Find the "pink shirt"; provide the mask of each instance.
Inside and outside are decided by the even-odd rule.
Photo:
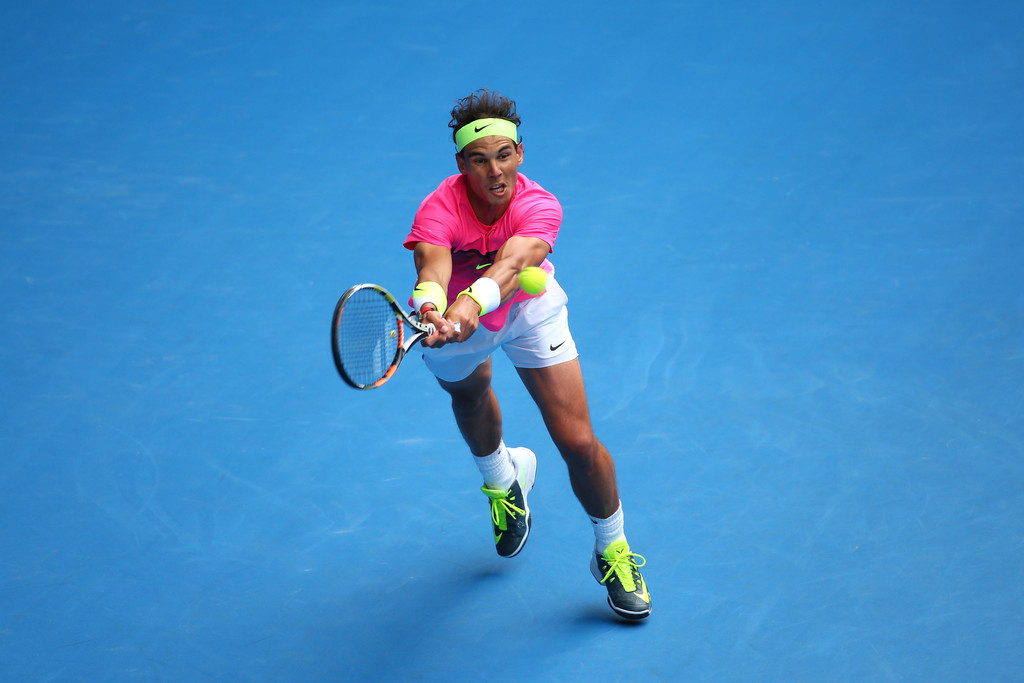
[[[496,253],[511,236],[535,237],[545,241],[552,249],[560,227],[562,210],[558,200],[538,184],[519,172],[513,197],[505,213],[494,225],[488,226],[478,220],[469,201],[466,180],[461,174],[448,177],[421,203],[404,246],[412,251],[419,241],[448,248],[452,251],[453,271],[447,294],[450,303],[459,293],[472,284],[492,262]],[[531,297],[520,290],[511,301],[481,317],[481,323],[489,330],[495,331],[504,327],[511,304]],[[546,258],[541,267],[551,274],[555,268]]]

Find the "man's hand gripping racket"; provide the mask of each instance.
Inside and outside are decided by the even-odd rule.
[[[348,289],[340,298],[334,312],[332,324],[332,348],[335,365],[342,379],[356,389],[372,389],[382,385],[394,374],[410,347],[436,332],[432,324],[422,323],[406,313],[389,292],[376,284],[359,284]],[[458,332],[458,323],[454,323]]]

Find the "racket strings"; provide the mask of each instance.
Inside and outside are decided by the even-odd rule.
[[[364,289],[355,292],[344,305],[338,324],[338,350],[346,373],[357,385],[370,386],[387,376],[392,367],[404,334],[394,310],[382,294],[372,289]]]

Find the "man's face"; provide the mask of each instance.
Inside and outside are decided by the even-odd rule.
[[[460,172],[466,176],[470,192],[479,200],[493,208],[505,206],[511,201],[516,184],[519,166],[523,163],[523,149],[509,138],[500,136],[488,136],[472,142],[463,149],[456,157]]]

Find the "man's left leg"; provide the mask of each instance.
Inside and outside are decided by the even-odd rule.
[[[518,373],[540,410],[546,426],[568,469],[573,491],[593,523],[595,535],[595,552],[591,559],[591,570],[597,580],[607,587],[609,604],[618,615],[631,619],[643,619],[651,612],[650,596],[639,570],[646,560],[631,551],[624,533],[623,515],[618,493],[614,461],[607,449],[595,436],[591,424],[582,374],[578,359],[574,360],[543,368],[517,368]]]

